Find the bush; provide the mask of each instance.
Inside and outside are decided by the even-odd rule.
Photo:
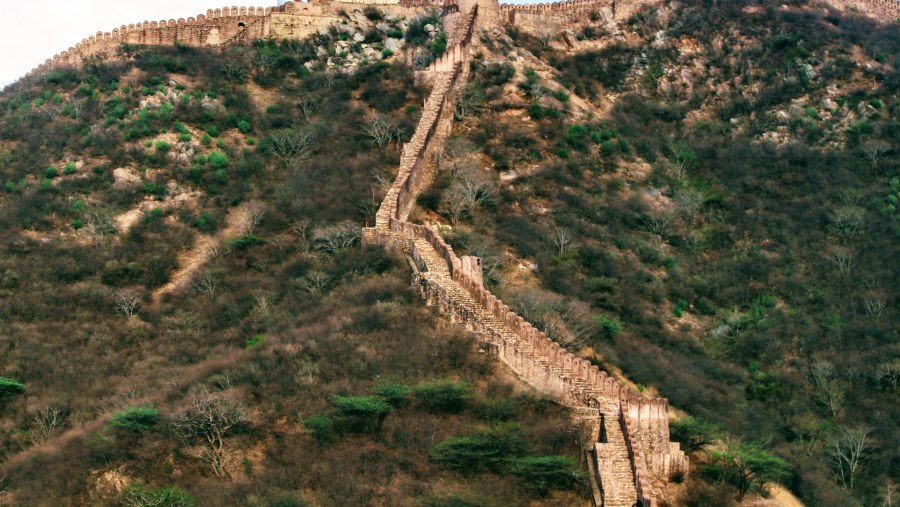
[[[133,484],[124,490],[122,494],[122,504],[137,507],[193,507],[197,505],[196,500],[178,487],[174,486],[166,486],[155,489],[149,489],[139,484]]]
[[[24,384],[14,380],[4,377],[0,377],[0,400],[21,393],[24,389]]]
[[[604,337],[608,339],[613,337],[618,334],[621,330],[622,325],[617,319],[606,316],[602,314],[596,314],[591,317],[600,327]]]
[[[576,462],[571,458],[563,456],[543,456],[541,457],[530,457],[522,458],[512,461],[509,468],[512,473],[523,478],[528,489],[541,496],[546,495],[550,489],[568,489],[584,482],[585,479]]]
[[[370,389],[371,393],[385,400],[387,403],[396,408],[405,405],[409,398],[411,390],[408,386],[400,384],[380,384]]]
[[[58,170],[54,167],[49,167],[44,171],[45,178],[50,179],[56,178],[58,175]]]
[[[159,415],[159,411],[155,408],[144,406],[132,407],[116,413],[111,418],[108,427],[117,429],[121,429],[135,432],[139,432],[152,429],[156,425]]]
[[[516,425],[499,426],[483,431],[478,432],[471,436],[450,438],[433,446],[430,452],[431,460],[449,468],[468,474],[488,470],[496,472],[501,471],[514,459],[523,455],[527,452],[527,447],[519,429]]]
[[[348,431],[362,431],[373,433],[380,430],[382,422],[392,408],[387,402],[380,398],[372,396],[344,396],[334,395],[331,400],[342,419],[341,423]]]
[[[69,175],[74,174],[76,171],[76,164],[74,163],[67,163],[64,168],[63,172],[65,173],[63,174]]]
[[[216,169],[223,169],[227,167],[229,163],[227,155],[221,152],[211,152],[208,158],[208,162],[210,166]]]
[[[245,120],[241,120],[237,122],[237,127],[240,132],[244,134],[245,134],[249,133],[252,129],[252,127],[251,123]]]
[[[163,140],[158,140],[160,141],[157,141],[155,146],[158,153],[166,153],[170,151],[171,150],[171,146],[167,141]]]
[[[334,431],[334,421],[332,417],[321,414],[314,414],[302,420],[302,425],[311,436],[318,441],[323,442],[330,440],[332,438]]]
[[[426,410],[433,412],[459,412],[464,408],[467,402],[471,397],[471,387],[468,383],[449,380],[439,380],[435,381],[425,382],[416,386],[415,398],[419,405]]]

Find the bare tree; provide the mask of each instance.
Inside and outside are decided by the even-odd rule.
[[[480,87],[473,85],[465,88],[459,95],[456,102],[456,108],[455,115],[457,120],[463,120],[479,114],[484,110],[486,99],[484,93]]]
[[[335,253],[354,245],[359,239],[361,235],[361,230],[358,224],[349,221],[345,221],[332,225],[314,230],[314,241],[318,249],[330,253]]]
[[[648,212],[642,219],[645,226],[650,232],[664,238],[667,236],[669,226],[671,222],[671,218],[670,214],[660,213],[649,214]]]
[[[251,61],[253,66],[259,69],[267,69],[273,66],[276,60],[275,56],[269,52],[263,51],[257,51],[257,53],[252,57]]]
[[[30,437],[32,444],[37,445],[46,441],[53,437],[64,425],[66,417],[62,411],[56,408],[50,407],[46,407],[33,416],[33,427],[30,433]]]
[[[224,64],[222,67],[222,72],[226,80],[238,83],[245,83],[247,76],[247,70],[244,66],[234,63],[229,62]]]
[[[863,151],[868,159],[874,170],[878,173],[881,160],[885,154],[890,151],[890,145],[884,142],[876,141],[866,143],[862,146]]]
[[[536,291],[524,291],[516,296],[512,306],[516,312],[555,341],[566,347],[577,348],[585,344],[592,336],[596,328],[590,317],[590,312],[586,305],[577,301],[568,300],[552,294]]]
[[[97,239],[101,241],[118,232],[113,219],[108,213],[101,211],[92,211],[85,214],[85,218],[86,228],[89,233]]]
[[[372,114],[362,128],[365,134],[370,137],[371,142],[377,145],[380,149],[384,149],[388,146],[392,139],[400,138],[401,132],[392,118],[381,115]]]
[[[116,294],[115,303],[117,312],[129,319],[135,317],[139,312],[143,297],[141,294],[136,291],[125,289],[123,289]]]
[[[220,393],[210,393],[206,388],[193,393],[190,403],[190,408],[173,419],[171,425],[176,435],[187,444],[197,441],[203,442],[204,448],[201,458],[209,465],[218,478],[228,476],[225,466],[226,455],[225,440],[229,433],[238,426],[249,422],[248,412],[244,405]]]
[[[854,428],[838,428],[838,434],[831,444],[830,460],[840,481],[845,488],[853,489],[855,480],[862,468],[865,460],[873,448],[873,444],[869,435],[871,431],[867,426],[861,426]]]
[[[456,186],[451,186],[448,190],[444,192],[438,208],[438,212],[445,216],[454,225],[458,224],[460,219],[466,211],[467,207],[462,196],[462,190]]]
[[[318,110],[321,102],[311,95],[302,95],[298,102],[298,107],[303,115],[305,120],[309,121]]]
[[[894,360],[878,364],[875,370],[875,378],[881,388],[893,392],[900,386],[900,360]]]
[[[844,241],[848,241],[861,235],[865,227],[865,210],[859,207],[853,206],[843,206],[836,209],[833,214],[829,230],[839,238]]]
[[[286,169],[290,169],[296,162],[307,159],[311,155],[313,148],[313,137],[310,133],[294,129],[285,129],[277,131],[271,135],[269,140],[271,149],[273,153],[284,165]]]
[[[304,276],[297,280],[297,288],[300,293],[316,296],[324,292],[328,285],[331,279],[329,276],[322,272],[318,271],[311,271]]]
[[[217,282],[216,280],[209,271],[203,271],[197,278],[194,285],[197,291],[201,294],[211,297],[215,294],[217,287]]]
[[[848,275],[855,265],[855,254],[849,248],[843,247],[837,247],[832,249],[827,259],[833,264],[838,267],[840,274],[844,275]]]
[[[242,225],[242,235],[252,235],[256,228],[262,221],[266,212],[264,205],[258,202],[251,202],[246,209],[246,219]]]
[[[553,242],[556,247],[560,257],[564,256],[575,248],[575,239],[573,233],[568,229],[557,226],[554,230],[552,238]]]
[[[846,390],[844,386],[836,376],[833,365],[825,361],[817,361],[811,365],[808,375],[808,379],[813,387],[813,397],[828,409],[831,414],[832,418],[836,419],[842,410],[845,398]]]
[[[868,315],[874,319],[877,319],[881,317],[886,308],[887,302],[886,298],[881,294],[868,294],[863,299],[863,305]]]
[[[674,201],[678,206],[678,210],[686,222],[690,223],[702,206],[705,198],[704,193],[689,187],[685,187],[676,190],[673,196]]]

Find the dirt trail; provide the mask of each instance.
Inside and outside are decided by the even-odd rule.
[[[203,235],[198,235],[197,240],[191,249],[181,252],[178,261],[180,267],[172,277],[170,282],[154,291],[152,295],[153,304],[158,304],[165,295],[183,290],[189,285],[199,271],[214,255],[217,247],[225,240],[236,238],[245,232],[250,220],[250,203],[244,203],[228,211],[225,226],[215,236]]]

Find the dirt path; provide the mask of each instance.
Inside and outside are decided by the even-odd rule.
[[[183,252],[179,255],[178,262],[180,267],[171,278],[170,282],[154,291],[152,295],[153,304],[158,304],[165,295],[181,291],[188,287],[202,267],[215,255],[217,247],[225,240],[238,237],[245,232],[250,220],[250,203],[244,203],[228,211],[225,226],[215,236],[199,235],[192,248]]]

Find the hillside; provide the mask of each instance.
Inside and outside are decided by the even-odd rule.
[[[145,43],[162,25],[91,41],[4,91],[0,98],[0,476],[0,505],[588,505],[598,500],[608,505],[780,505],[766,493],[777,482],[809,505],[888,505],[898,474],[898,390],[897,263],[900,241],[898,135],[900,33],[896,24],[810,2],[681,1],[536,15],[485,2],[442,7],[310,5],[311,26],[295,6],[205,19],[222,34],[220,43],[192,20],[188,38]]]

